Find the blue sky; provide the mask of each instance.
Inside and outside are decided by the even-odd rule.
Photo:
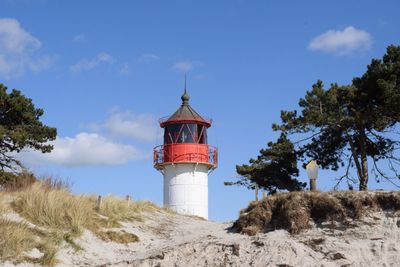
[[[400,3],[396,1],[143,1],[47,1],[9,0],[0,2],[0,81],[10,88],[18,88],[45,111],[44,122],[59,129],[56,150],[50,157],[29,153],[23,156],[27,165],[37,174],[58,176],[71,181],[75,192],[123,195],[130,194],[136,199],[147,199],[162,204],[162,175],[153,169],[151,157],[153,147],[162,142],[156,119],[173,113],[179,106],[185,72],[188,77],[188,87],[192,105],[199,113],[213,118],[214,122],[209,134],[209,143],[219,147],[219,167],[209,178],[209,206],[210,218],[216,220],[235,219],[240,209],[254,198],[254,193],[238,187],[225,187],[222,182],[236,178],[235,165],[245,163],[278,134],[271,130],[271,124],[279,121],[279,110],[296,108],[298,101],[318,78],[326,84],[336,82],[347,85],[354,76],[361,75],[372,58],[383,56],[386,46],[393,44],[399,45],[400,29]],[[319,187],[324,190],[330,190],[338,173],[320,171]],[[371,188],[391,188],[389,184],[371,184]],[[306,174],[303,170],[299,180],[307,181]]]

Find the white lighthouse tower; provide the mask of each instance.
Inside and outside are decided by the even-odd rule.
[[[172,115],[166,118],[160,119],[160,125],[164,130],[164,144],[154,148],[154,167],[162,173],[164,177],[164,205],[179,213],[199,216],[208,219],[208,176],[209,172],[217,167],[217,148],[207,145],[207,130],[211,125],[211,120],[203,118],[189,105],[189,96],[185,90],[181,98],[182,103],[178,110]]]

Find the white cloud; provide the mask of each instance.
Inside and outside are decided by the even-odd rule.
[[[160,59],[159,56],[158,56],[154,54],[144,54],[140,57],[139,61],[146,62],[152,62],[156,61]]]
[[[129,65],[130,64],[124,63],[126,64],[123,64],[119,71],[120,74],[126,76],[130,75],[131,73],[131,69]]]
[[[85,34],[77,34],[79,35],[75,35],[73,38],[73,41],[78,42],[82,42],[86,40],[86,38]]]
[[[188,61],[183,61],[175,63],[172,67],[173,70],[179,72],[187,72],[193,69],[193,63]]]
[[[90,60],[84,59],[83,59],[77,63],[71,66],[70,67],[70,71],[75,73],[78,72],[87,71],[91,70],[104,63],[106,64],[110,64],[114,63],[114,59],[110,54],[102,52],[98,54],[95,58]]]
[[[355,51],[360,50],[367,50],[371,47],[372,41],[372,37],[367,31],[357,29],[352,26],[347,26],[343,31],[337,30],[330,30],[314,38],[310,43],[308,47],[310,50],[317,51],[322,51],[327,53],[331,53],[340,55],[349,54]]]
[[[122,144],[113,142],[102,136],[96,133],[90,133],[82,132],[73,137],[59,137],[53,142],[54,148],[52,152],[44,154],[37,151],[29,151],[21,152],[18,156],[23,163],[31,166],[34,165],[41,165],[54,164],[69,167],[74,167],[96,165],[117,165],[126,163],[131,160],[135,160],[147,158],[148,156],[139,151],[131,145]]]
[[[51,153],[43,153],[32,150],[27,150],[15,155],[19,160],[28,167],[47,165],[58,165],[68,167],[92,166],[97,165],[115,165],[124,164],[130,161],[136,160],[147,159],[151,156],[150,152],[145,152],[136,148],[136,145],[128,144],[140,141],[148,143],[153,142],[159,137],[158,125],[155,117],[150,114],[135,114],[130,111],[122,111],[117,108],[113,108],[110,115],[104,123],[87,125],[91,132],[82,132],[77,134],[73,137],[59,137],[54,141],[49,143],[55,146]],[[145,151],[151,151],[147,147]]]
[[[39,51],[42,45],[39,39],[38,39],[22,28],[20,24],[16,19],[8,18],[0,19],[0,75],[3,75],[7,79],[22,75],[26,70],[39,71],[46,68],[51,64],[52,60],[50,56],[43,56],[37,55],[38,49]]]
[[[112,136],[118,138],[128,138],[145,142],[152,142],[156,140],[158,127],[156,118],[150,114],[135,114],[130,111],[121,111],[117,109],[112,111],[110,116],[104,123],[100,124],[92,124],[88,126],[95,131],[105,131]]]

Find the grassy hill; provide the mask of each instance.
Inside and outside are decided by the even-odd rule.
[[[81,236],[84,230],[88,230],[102,240],[123,243],[138,242],[139,238],[135,234],[126,232],[120,229],[123,221],[143,221],[142,212],[162,210],[150,202],[134,202],[111,196],[104,197],[100,208],[97,206],[97,196],[73,195],[65,184],[48,180],[36,182],[20,190],[0,193],[0,262],[9,260],[16,263],[24,261],[52,266],[57,263],[56,255],[58,250],[63,243],[78,251],[83,249],[74,240]],[[36,248],[42,255],[41,257],[31,257],[26,253]]]

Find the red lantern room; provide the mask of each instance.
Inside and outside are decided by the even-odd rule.
[[[178,163],[196,163],[208,165],[210,169],[215,169],[217,166],[217,148],[207,144],[207,130],[211,125],[212,121],[204,118],[195,111],[189,104],[189,96],[185,90],[181,98],[182,99],[182,103],[179,109],[172,115],[168,117],[159,119],[160,125],[164,130],[164,144],[154,148],[154,167],[159,170],[162,170],[167,165]]]

